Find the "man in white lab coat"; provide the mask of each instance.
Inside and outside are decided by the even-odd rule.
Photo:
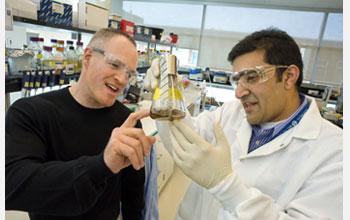
[[[235,87],[236,100],[228,102],[213,112],[204,111],[196,117],[187,117],[180,121],[157,123],[162,140],[179,167],[192,181],[178,210],[176,219],[188,220],[239,219],[251,220],[294,219],[326,219],[341,220],[343,209],[342,195],[343,191],[342,176],[342,130],[321,117],[314,99],[298,92],[302,79],[303,64],[299,48],[293,39],[284,32],[277,29],[267,29],[250,34],[233,47],[227,58],[233,64],[233,73],[230,78],[231,82]],[[146,88],[156,88],[159,74],[159,63],[154,61],[146,76],[145,83]]]

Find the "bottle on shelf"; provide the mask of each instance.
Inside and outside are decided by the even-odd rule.
[[[57,43],[57,39],[51,39],[50,41],[51,45],[50,45],[52,49],[52,53],[53,55],[56,51]]]
[[[154,58],[153,55],[153,49],[149,49],[148,58],[148,65],[152,65],[151,64]]]
[[[27,48],[28,50],[32,50],[34,53],[34,55],[31,62],[31,69],[34,70],[41,69],[41,65],[42,51],[41,46],[40,48],[38,41],[39,43],[39,38],[35,37],[30,37],[30,42]]]
[[[77,58],[76,71],[74,72],[79,73],[80,73],[82,69],[82,57],[84,53],[83,44],[83,42],[78,42],[76,43],[77,47],[76,50],[75,50]]]
[[[139,60],[139,65],[137,66],[141,67],[144,67],[146,64],[146,59],[145,52],[143,51],[141,52],[140,53],[138,58]]]
[[[148,53],[146,50],[144,53],[144,64],[143,65],[144,67],[149,65],[149,60]]]
[[[54,82],[51,78],[52,83],[50,80],[49,80],[52,73],[50,73],[54,70],[55,66],[55,63],[54,58],[52,52],[52,47],[48,46],[44,46],[43,49],[42,68],[43,70],[41,74],[41,84],[42,92],[44,92],[48,85],[53,86]]]
[[[60,75],[61,73],[61,71],[63,71],[65,67],[64,65],[65,61],[64,48],[62,47],[57,47],[56,49],[56,53],[54,54],[55,68],[55,75]]]
[[[57,47],[63,47],[64,49],[64,40],[57,40]]]
[[[138,54],[138,65],[136,66],[141,67],[142,67],[142,59],[141,55],[142,55],[141,51],[138,50],[137,52]]]
[[[70,46],[68,51],[66,53],[65,65],[66,75],[72,75],[76,72],[77,66],[77,57],[73,46]]]
[[[55,65],[54,57],[53,56],[52,51],[52,47],[48,46],[44,46],[43,49],[44,49],[43,52],[42,62],[43,70],[50,70],[54,69]]]
[[[38,43],[41,49],[43,50],[44,42],[44,38],[38,38]]]
[[[69,52],[71,46],[75,47],[73,45],[73,41],[69,40],[67,40],[66,42],[65,53],[64,51],[65,54]]]
[[[9,73],[9,66],[8,59],[7,48],[5,48],[5,78],[7,78]]]

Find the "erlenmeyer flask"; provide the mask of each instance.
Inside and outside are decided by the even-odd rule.
[[[186,110],[179,84],[177,78],[177,63],[176,56],[171,54],[162,54],[160,57],[160,79],[158,88],[155,90],[151,107],[151,118],[158,120],[171,120],[184,118]]]

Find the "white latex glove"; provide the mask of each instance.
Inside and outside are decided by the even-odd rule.
[[[160,66],[159,62],[159,58],[157,58],[153,60],[151,65],[149,69],[147,70],[146,75],[144,81],[144,88],[148,90],[153,92],[158,86],[159,84]]]
[[[160,62],[159,58],[157,58],[153,60],[151,65],[149,69],[147,70],[146,75],[144,81],[144,88],[151,92],[154,92],[157,87],[158,87],[160,78]],[[177,72],[177,80],[180,85],[182,84],[182,77]],[[180,87],[181,89],[183,88],[181,87]]]
[[[219,122],[217,120],[214,125],[214,133],[216,140],[216,146],[213,146],[207,142],[193,130],[183,122],[179,121],[173,121],[170,125],[170,129],[175,139],[175,143],[173,145],[173,158],[176,163],[185,174],[200,185],[208,189],[209,189],[217,185],[223,180],[233,174],[233,171],[231,167],[231,155],[228,142]]]

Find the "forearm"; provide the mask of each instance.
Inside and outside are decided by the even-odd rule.
[[[240,180],[238,175],[233,175],[218,185],[208,190],[221,204],[222,208],[219,213],[218,220],[241,219],[281,220],[314,219],[327,219],[338,220],[342,219],[342,184],[340,166],[339,164],[332,166],[336,169],[329,168],[327,173],[332,172],[332,177],[328,178],[320,177],[314,177],[301,188],[296,195],[287,195],[293,199],[286,204],[282,206],[280,199],[275,199],[257,189],[252,187],[248,187]],[[291,192],[283,192],[286,194]],[[328,179],[327,182],[323,180]],[[282,198],[284,195],[280,195]]]
[[[144,196],[145,168],[139,170],[135,170],[132,166],[130,166],[123,169],[122,174],[122,191],[121,189],[122,195],[121,199],[122,205],[122,215],[124,220],[142,220],[142,212],[145,206]]]

